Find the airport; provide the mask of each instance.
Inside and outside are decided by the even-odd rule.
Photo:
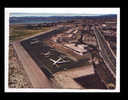
[[[44,72],[47,72],[46,75],[48,75],[53,76],[51,75],[58,71],[63,70],[65,70],[69,68],[82,66],[82,63],[74,61],[64,54],[59,52],[53,48],[51,47],[50,47],[44,43],[42,42],[45,40],[42,40],[50,37],[50,34],[58,34],[54,32],[54,31],[49,33],[48,33],[45,35],[36,36],[36,37],[25,40],[20,43],[23,45],[23,46],[27,51],[40,67],[43,71],[45,70],[43,69],[47,70]],[[62,31],[64,31],[64,29],[59,29]],[[62,33],[59,31],[58,29],[58,33]],[[89,59],[84,59],[84,61],[87,60]]]
[[[101,24],[103,23],[96,24],[92,23],[86,24],[79,22],[67,23],[69,22],[61,23],[53,29],[35,36],[24,39],[14,43],[13,45],[16,51],[18,56],[25,67],[24,67],[27,71],[29,77],[34,87],[45,88],[49,87],[54,88],[68,88],[89,89],[111,89],[115,88],[116,84],[115,82],[116,78],[116,58],[115,53],[109,44],[110,39],[106,41],[106,37],[107,33],[104,33],[104,29],[106,30],[107,26],[110,26],[106,24],[112,24],[110,23],[105,24],[107,23]],[[113,34],[115,34],[115,27],[112,27]],[[46,86],[41,84],[47,84]],[[21,52],[18,51],[22,51],[22,55]],[[24,55],[23,53],[24,50]]]

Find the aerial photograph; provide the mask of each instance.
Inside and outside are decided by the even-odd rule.
[[[82,90],[82,89],[86,90],[90,89],[103,90],[113,90],[116,88],[117,72],[116,59],[117,61],[117,14],[109,12],[105,13],[103,9],[99,8],[99,11],[89,8],[93,11],[83,10],[79,12],[80,8],[74,8],[78,10],[69,10],[73,8],[51,8],[46,10],[42,10],[39,12],[38,10],[24,11],[20,10],[16,12],[9,13],[9,42],[8,47],[9,45],[8,64],[9,62],[8,69],[8,88],[23,89],[27,88],[50,89],[78,89]],[[101,9],[103,13],[100,12]]]

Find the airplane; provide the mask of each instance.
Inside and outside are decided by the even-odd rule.
[[[70,62],[63,59],[60,57],[60,58],[56,60],[52,59],[49,60],[53,62],[53,65],[57,64],[58,63]]]
[[[47,53],[44,53],[45,56],[51,55],[50,54],[49,50]]]
[[[39,42],[37,39],[36,41],[32,41],[30,42],[31,44],[32,45]]]
[[[53,55],[55,54],[53,54],[49,51],[45,53],[43,52],[39,55],[42,55],[43,53],[44,56],[49,57]]]

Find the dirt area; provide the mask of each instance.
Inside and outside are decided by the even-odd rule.
[[[30,82],[26,74],[24,69],[23,68],[23,67],[19,62],[16,56],[14,49],[12,45],[10,45],[9,48],[9,83],[8,81],[9,88],[32,88],[32,84]]]
[[[61,71],[54,74],[54,79],[53,79],[57,85],[57,86],[61,86],[59,87],[69,89],[71,88],[74,89],[72,88],[76,89],[74,88],[79,89],[84,89],[84,87],[83,87],[74,80],[74,78],[78,78],[79,77],[88,75],[93,74],[94,74],[94,70],[93,65],[87,65],[89,66],[85,66],[77,68],[73,68],[66,71]]]

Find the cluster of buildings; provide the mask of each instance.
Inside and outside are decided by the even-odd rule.
[[[88,52],[87,49],[88,45],[80,44],[76,45],[75,43],[71,43],[69,44],[64,44],[64,46],[73,50],[73,52],[74,52],[82,56]]]
[[[71,49],[71,50],[79,55],[83,56],[84,55],[88,52],[89,49],[93,49],[91,48],[87,45],[91,45],[96,46],[97,45],[95,37],[90,35],[89,32],[89,26],[81,25],[80,25],[76,27],[76,25],[73,26],[68,30],[67,31],[60,34],[58,34],[52,37],[52,40],[57,43],[62,44],[63,46],[68,48]]]
[[[104,31],[104,36],[111,36],[112,38],[112,36],[115,37],[116,37],[116,28],[117,30],[116,22],[106,22],[100,26],[102,26],[103,33]]]

